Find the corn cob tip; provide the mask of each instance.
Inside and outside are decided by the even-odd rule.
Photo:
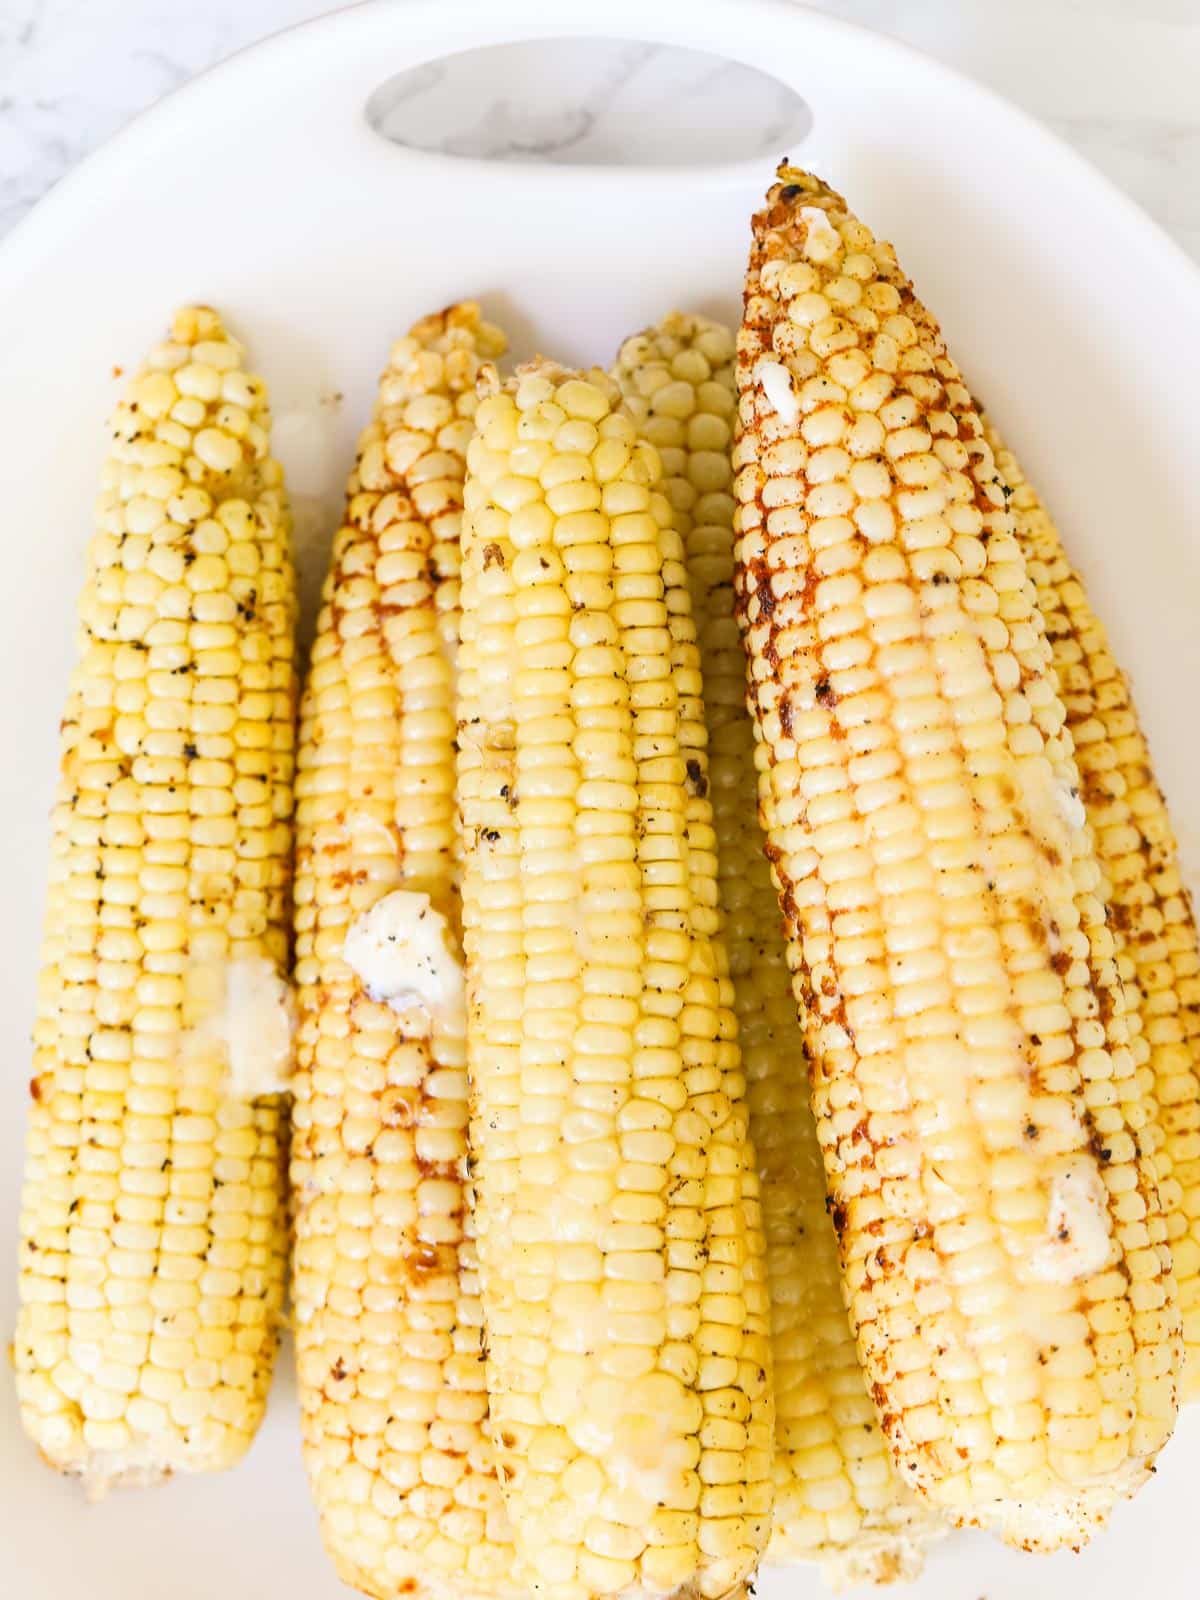
[[[504,352],[508,345],[502,330],[482,319],[478,305],[472,301],[455,304],[417,320],[403,336],[394,341],[389,352],[387,366],[380,380],[379,405],[385,418],[415,399],[430,396],[435,410],[446,401],[476,390],[483,367]],[[396,470],[404,470],[403,451],[393,464]]]
[[[1116,1500],[1132,1498],[1148,1480],[1150,1469],[1144,1462],[1127,1461],[1112,1482],[1012,1503],[1001,1508],[998,1515],[981,1523],[995,1533],[1007,1544],[1028,1554],[1050,1554],[1067,1548],[1077,1553],[1093,1538],[1106,1528]]]
[[[531,397],[536,394],[540,398],[549,399],[558,386],[567,381],[582,376],[577,370],[564,365],[555,359],[546,357],[539,352],[527,361],[518,364],[506,381],[500,381],[493,393],[504,391],[519,397],[519,404],[533,403]]]
[[[498,393],[503,385],[499,371],[495,363],[490,361],[483,363],[480,367],[476,381],[476,396],[481,401]]]
[[[621,386],[626,403],[635,398],[654,401],[655,409],[677,420],[682,415],[680,408],[696,404],[696,385],[713,381],[714,375],[733,360],[736,345],[732,329],[702,314],[675,309],[665,314],[659,323],[629,335],[619,346],[612,375]],[[682,378],[669,368],[682,357],[688,375]],[[696,353],[689,359],[688,350]]]
[[[179,308],[171,321],[171,337],[177,342],[191,344],[205,340],[227,338],[226,332],[220,314],[212,307],[200,303]]]
[[[450,304],[438,311],[419,318],[411,327],[406,338],[419,348],[434,349],[449,347],[469,348],[482,357],[497,357],[507,349],[507,338],[500,326],[484,320],[479,303],[473,299]]]
[[[531,383],[547,386],[547,392],[566,383],[582,383],[598,390],[609,409],[616,409],[621,399],[619,388],[606,371],[601,367],[576,368],[539,353],[516,367],[509,382],[510,391],[518,396],[518,405],[522,404],[521,396],[527,397],[532,391],[522,386]]]
[[[845,248],[841,230],[844,224],[852,221],[845,200],[822,178],[802,168],[781,164],[775,184],[769,189],[763,209],[754,216],[752,224],[756,241],[768,233],[777,236],[774,254],[822,267],[840,254]]]
[[[776,181],[768,191],[767,200],[769,206],[778,203],[791,204],[802,203],[809,199],[832,199],[841,201],[840,195],[822,178],[814,172],[785,160],[777,166]]]
[[[528,377],[542,377],[554,382],[560,382],[577,374],[575,369],[555,359],[536,352],[530,359],[517,365],[513,374],[514,383]]]
[[[912,1527],[890,1526],[881,1520],[880,1526],[859,1528],[850,1543],[824,1556],[819,1562],[820,1575],[825,1585],[835,1593],[867,1585],[878,1587],[915,1581],[923,1571],[929,1540],[948,1531],[929,1511],[920,1522],[922,1512],[913,1511]]]

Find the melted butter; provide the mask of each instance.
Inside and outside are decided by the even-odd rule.
[[[189,973],[189,993],[195,1021],[183,1039],[184,1064],[216,1050],[225,1056],[232,1095],[249,1099],[288,1091],[294,1063],[295,1007],[290,985],[280,976],[273,962],[264,956],[241,956],[227,962],[207,964]]]
[[[399,889],[385,895],[355,920],[346,933],[342,958],[358,976],[372,999],[385,1004],[414,1024],[453,1026],[465,1017],[465,973],[446,917],[433,908],[429,894]]]
[[[1108,1194],[1094,1159],[1081,1154],[1072,1158],[1052,1179],[1043,1241],[1036,1247],[1031,1260],[1031,1270],[1040,1281],[1059,1284],[1074,1284],[1105,1270],[1115,1259]]]

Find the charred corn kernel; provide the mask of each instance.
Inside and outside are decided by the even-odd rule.
[[[753,728],[747,708],[744,657],[734,615],[732,441],[736,406],[733,332],[707,318],[675,314],[623,345],[614,370],[641,435],[659,451],[676,528],[682,535],[699,638],[709,736],[709,780],[719,858],[719,888],[747,1088],[751,1138],[759,1160],[770,1294],[776,1416],[773,1529],[765,1560],[773,1564],[818,1559],[834,1582],[880,1582],[919,1571],[923,1543],[942,1525],[901,1482],[875,1418],[842,1297],[836,1238],[826,1211],[824,1174],[808,1097],[808,1053],[796,1016],[776,895],[770,877],[757,810]]]
[[[291,1055],[291,1023],[280,968],[288,954],[294,704],[291,527],[280,469],[268,453],[266,392],[210,309],[185,309],[116,409],[79,614],[79,652],[64,719],[35,1040],[33,1096],[21,1220],[20,1310],[13,1348],[23,1423],[49,1462],[101,1491],[112,1483],[228,1467],[247,1449],[263,1410],[277,1340],[285,1262],[281,1106]],[[169,553],[181,576],[202,565],[205,529],[230,522],[254,560],[254,578],[223,573],[209,591],[229,621],[218,639],[206,633],[196,597],[173,593],[148,571],[151,550]],[[243,385],[246,425],[235,435],[220,427],[217,394],[206,395],[184,422],[166,420],[215,353]],[[219,734],[210,714],[218,700],[223,710]]]
[[[617,410],[611,387],[539,363],[479,404],[465,492],[459,779],[465,850],[463,907],[479,1242],[492,1429],[519,1555],[534,1589],[560,1599],[638,1593],[725,1595],[751,1573],[767,1536],[770,1508],[769,1328],[759,1209],[726,961],[720,935],[699,664],[681,544],[660,486],[659,457]],[[590,491],[557,512],[551,497],[568,482]]]
[[[1108,882],[1109,919],[1130,1010],[1138,1015],[1154,1079],[1158,1124],[1155,1160],[1179,1291],[1186,1356],[1181,1390],[1187,1400],[1200,1395],[1200,955],[1191,904],[1179,870],[1177,845],[1165,800],[1156,780],[1127,680],[1112,655],[1107,636],[1062,545],[1057,528],[1018,464],[985,416],[984,431],[1000,475],[1011,491],[1017,530],[1045,621],[1080,774],[1080,795],[1096,839],[1099,860]]]
[[[299,1388],[307,1466],[327,1546],[343,1579],[382,1600],[409,1594],[515,1596],[511,1545],[485,1425],[487,1412],[473,1238],[465,1197],[468,1113],[463,1004],[450,986],[430,996],[431,967],[411,951],[404,978],[432,1004],[392,1007],[386,964],[368,964],[400,926],[380,927],[391,907],[426,900],[429,925],[440,916],[457,929],[459,852],[454,803],[455,689],[462,485],[481,362],[501,352],[505,341],[470,302],[422,320],[394,346],[349,484],[345,522],[336,536],[302,707],[297,792],[296,978],[301,1012],[291,1168],[295,1200],[294,1304]]]
[[[816,178],[785,168],[756,222],[738,361],[740,439],[735,447],[739,608],[748,648],[763,781],[760,793],[815,1070],[812,1097],[859,1348],[888,1439],[904,1476],[957,1519],[993,1525],[1015,1543],[1044,1547],[1085,1538],[1119,1494],[1135,1490],[1173,1426],[1180,1339],[1164,1217],[1154,1181],[1147,1086],[1135,1063],[1069,733],[1032,584],[976,413],[938,334],[885,246]]]

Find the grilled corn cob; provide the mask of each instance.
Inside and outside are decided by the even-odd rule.
[[[739,607],[749,654],[770,849],[789,929],[790,954],[816,1064],[812,1096],[859,1347],[891,1447],[905,1477],[958,1520],[985,1523],[1027,1548],[1080,1542],[1144,1476],[1173,1425],[1180,1336],[1165,1224],[1146,1145],[1148,1098],[1133,1061],[1095,857],[1044,631],[991,456],[963,384],[893,257],[819,180],[785,167],[756,222],[738,364]]]
[[[1111,653],[1107,637],[1064,550],[1057,529],[1016,461],[984,416],[984,431],[999,473],[1011,491],[1017,531],[1046,623],[1081,778],[1081,793],[1109,889],[1109,915],[1130,1010],[1139,1014],[1153,1074],[1159,1124],[1155,1160],[1179,1293],[1186,1355],[1181,1389],[1186,1400],[1200,1397],[1200,956],[1191,905],[1180,876],[1175,837],[1126,680]]]
[[[325,1539],[342,1578],[374,1596],[517,1594],[510,1577],[513,1557],[489,1440],[473,1241],[465,1201],[467,1104],[464,1003],[421,1004],[388,1003],[387,934],[402,936],[405,915],[449,927],[457,944],[459,854],[454,802],[454,659],[458,630],[458,540],[465,458],[481,362],[503,350],[503,338],[469,302],[422,321],[394,347],[349,485],[346,520],[336,537],[303,706],[297,788],[296,976],[301,1013],[291,1166],[297,1213],[293,1295],[305,1454]],[[409,949],[397,977],[416,991],[429,976]]]
[[[459,780],[465,859],[463,902],[478,1227],[492,1429],[519,1554],[535,1588],[562,1598],[639,1593],[724,1595],[751,1573],[768,1533],[770,1492],[769,1334],[759,1212],[725,956],[717,935],[716,872],[697,655],[680,542],[659,485],[659,461],[601,385],[541,364],[480,404],[465,493]]]
[[[733,607],[733,501],[731,455],[735,400],[733,332],[707,318],[670,314],[655,328],[625,341],[614,369],[642,437],[655,446],[663,463],[665,488],[684,547],[700,647],[709,735],[709,773],[719,859],[719,887],[747,1088],[751,1139],[759,1160],[770,1294],[776,1416],[774,1472],[775,1500],[768,1564],[818,1559],[832,1582],[882,1582],[919,1571],[923,1542],[943,1525],[908,1491],[895,1471],[864,1382],[842,1296],[835,1232],[826,1212],[824,1172],[809,1103],[808,1058],[793,999],[778,908],[757,814],[753,727],[745,704],[745,665]]]
[[[83,1476],[93,1490],[183,1470],[216,1470],[236,1462],[251,1440],[263,1410],[277,1338],[285,1259],[281,1100],[292,1048],[281,963],[286,962],[294,705],[293,666],[294,591],[288,511],[279,467],[268,453],[266,394],[212,310],[184,309],[116,410],[80,610],[79,654],[66,707],[35,1043],[33,1098],[21,1221],[20,1310],[14,1348],[23,1423],[51,1465]]]

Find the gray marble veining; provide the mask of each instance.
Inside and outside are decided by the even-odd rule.
[[[368,111],[373,125],[387,137],[403,144],[481,158],[540,159],[581,164],[636,160],[702,165],[779,151],[802,136],[810,120],[803,100],[775,78],[716,57],[629,41],[596,40],[582,50],[576,41],[558,40],[521,45],[497,46],[461,58],[411,69],[380,86]]]
[[[1048,123],[1157,219],[1199,261],[1200,248],[1200,0],[960,0],[827,0],[821,8],[897,35],[990,85]],[[479,55],[447,60],[385,85],[373,104],[377,124],[390,138],[475,155],[581,161],[628,159],[632,139],[640,159],[706,161],[761,151],[796,138],[804,116],[785,92],[725,63],[633,45],[558,41],[538,65],[522,50],[496,64]],[[169,0],[0,0],[0,233],[15,224],[41,194],[109,134],[169,90],[243,45],[330,8],[326,0],[207,0],[203,6]]]

